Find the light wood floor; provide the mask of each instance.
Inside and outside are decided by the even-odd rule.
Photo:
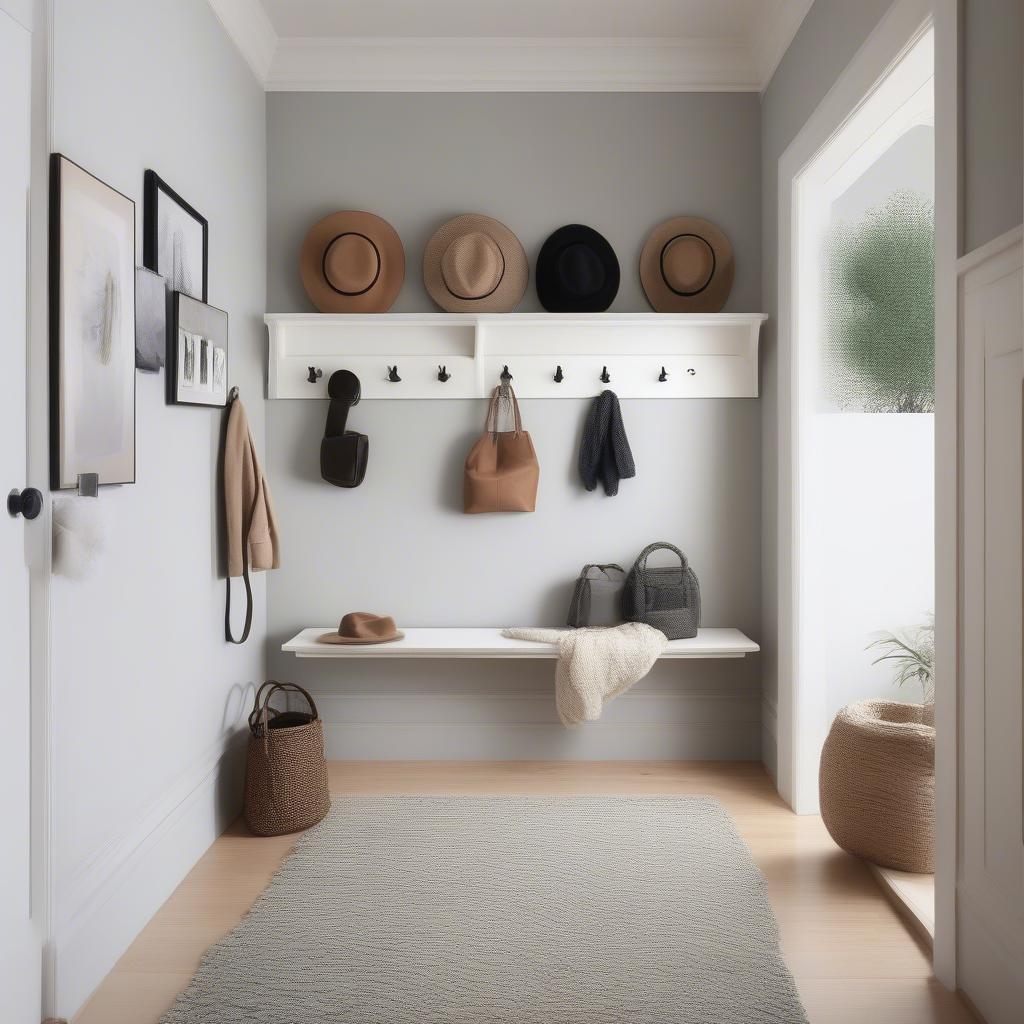
[[[760,765],[748,763],[337,763],[330,766],[333,793],[707,794],[718,798],[732,815],[765,876],[780,927],[783,951],[794,975],[812,1024],[957,1024],[976,1021],[963,1004],[932,979],[929,954],[900,919],[864,865],[835,848],[818,818],[795,816],[782,803]],[[154,1024],[190,978],[204,950],[230,930],[248,910],[292,845],[294,838],[254,839],[239,823],[216,842],[149,923],[77,1017],[75,1024]]]

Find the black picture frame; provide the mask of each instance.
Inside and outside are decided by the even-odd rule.
[[[61,153],[51,153],[49,165],[48,226],[49,430],[50,490],[77,488],[80,474],[96,474],[99,485],[135,484],[136,478],[135,286],[136,238],[134,201]],[[89,431],[104,430],[103,422],[112,407],[121,447],[100,443],[101,454],[89,454],[87,438],[78,436],[78,424],[88,424]],[[90,194],[89,210],[105,209],[107,222],[101,225],[80,210],[65,218],[65,193],[70,202],[76,189]],[[87,325],[98,322],[94,316],[82,316],[81,306],[97,299],[100,291],[104,291],[102,322],[91,339]],[[80,386],[84,377],[92,375],[95,394],[70,389],[72,372],[76,372]],[[92,266],[93,286],[91,293],[83,283],[98,251],[106,257],[106,265]],[[71,234],[83,235],[92,230],[103,244],[81,245]],[[87,415],[77,415],[83,396],[91,402]],[[97,351],[86,352],[90,341]],[[102,277],[104,289],[95,285]],[[120,229],[120,239],[111,229]],[[112,367],[117,378],[104,367]]]
[[[204,303],[208,301],[208,272],[209,228],[207,219],[173,189],[152,169],[146,169],[144,177],[143,264],[146,268],[159,274],[167,280],[169,291],[181,291]],[[201,294],[196,294],[194,286],[183,288],[184,281],[176,280],[173,267],[161,267],[160,207],[162,202],[168,202],[179,208],[182,214],[196,222],[202,232],[202,247]]]
[[[168,334],[168,345],[166,365],[167,399],[170,404],[223,408],[228,404],[229,381],[228,313],[181,292],[174,292],[172,299],[171,329]],[[223,366],[217,367],[216,350],[223,352]]]

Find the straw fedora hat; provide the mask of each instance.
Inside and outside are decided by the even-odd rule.
[[[733,282],[735,265],[732,247],[724,232],[710,221],[698,217],[680,216],[669,219],[654,228],[644,245],[640,259],[640,276],[644,290],[653,309],[659,312],[719,312],[725,305]]]
[[[393,618],[389,616],[382,616],[366,612],[350,612],[343,617],[336,632],[324,633],[317,637],[317,642],[342,645],[349,644],[354,645],[383,643],[402,639],[405,634],[397,629]]]
[[[550,312],[602,312],[608,309],[617,294],[620,281],[619,263],[611,244],[598,232],[587,225],[569,224],[558,229],[549,236],[541,247],[536,266],[536,286],[538,297],[543,307]]]
[[[320,312],[343,313],[386,312],[394,302],[404,281],[405,257],[401,241],[393,226],[378,216],[362,211],[338,211],[316,222],[310,229],[301,247],[299,265],[302,282],[312,303]]]
[[[528,262],[522,245],[514,233],[501,222],[481,214],[463,214],[444,223],[427,241],[423,258],[424,285],[434,302],[443,310],[450,312],[508,312],[514,310],[524,296],[529,276]]]

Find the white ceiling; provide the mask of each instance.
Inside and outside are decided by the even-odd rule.
[[[673,91],[694,90],[763,90],[813,0],[305,0],[209,0],[267,89],[407,90],[577,90],[610,89]]]

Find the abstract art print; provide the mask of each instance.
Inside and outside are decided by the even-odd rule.
[[[144,265],[166,279],[168,290],[183,293],[203,302],[208,298],[208,221],[163,181],[154,171],[148,169],[145,174],[144,241]]]
[[[173,299],[173,320],[168,353],[168,398],[172,403],[211,406],[223,406],[227,405],[228,351],[228,314],[180,292],[175,292]]]
[[[75,488],[80,474],[97,473],[100,485],[133,483],[135,478],[135,203],[60,154],[52,154],[50,170],[50,369],[51,391],[50,432],[51,488]]]
[[[146,372],[158,372],[164,365],[167,342],[166,324],[167,320],[167,297],[165,280],[159,275],[143,267],[136,267],[136,311],[135,364],[137,369]]]

